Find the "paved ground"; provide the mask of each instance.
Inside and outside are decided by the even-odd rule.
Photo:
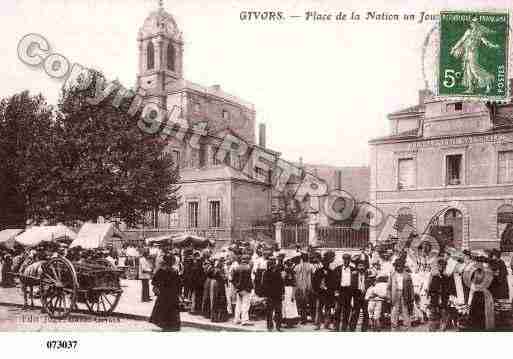
[[[74,313],[64,320],[52,320],[38,309],[34,310],[23,310],[19,307],[7,306],[0,306],[0,331],[62,331],[111,331],[115,332],[122,331],[158,331],[158,328],[146,321],[127,319],[112,316],[101,318],[90,315]]]
[[[104,318],[99,318],[88,314],[74,313],[67,319],[62,321],[51,320],[38,309],[25,311],[18,307],[11,306],[23,304],[23,298],[19,288],[0,288],[0,330],[39,331],[73,331],[77,330],[90,331],[106,330],[111,331],[150,331],[158,329],[147,321],[155,302],[144,303],[140,302],[140,281],[128,280],[122,280],[122,287],[124,292],[116,309],[116,315]],[[184,331],[258,331],[266,331],[265,320],[253,321],[251,326],[244,326],[233,324],[231,320],[224,323],[213,323],[209,320],[201,316],[195,316],[181,312],[182,327]],[[314,325],[310,323],[282,331],[286,332],[291,331],[295,332],[314,331]],[[412,328],[413,331],[428,331],[427,325],[422,325]],[[39,301],[35,299],[35,305],[39,305]],[[1,304],[10,304],[7,307]],[[81,303],[78,308],[82,308]]]

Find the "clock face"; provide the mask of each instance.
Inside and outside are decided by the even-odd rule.
[[[165,26],[166,32],[174,37],[177,37],[178,33],[177,29],[176,29],[172,23],[168,22]]]

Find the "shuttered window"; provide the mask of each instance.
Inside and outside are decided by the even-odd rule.
[[[210,201],[209,204],[209,226],[217,228],[220,227],[221,220],[220,217],[221,213],[220,212],[220,201]]]
[[[414,188],[416,180],[415,179],[415,162],[413,158],[408,158],[404,159],[398,159],[398,190],[405,189]]]
[[[498,161],[498,183],[513,183],[513,151],[505,151],[499,152]]]
[[[446,185],[460,185],[462,182],[462,160],[463,156],[460,154],[456,154],[454,155],[448,155],[446,158]]]
[[[198,226],[199,206],[198,202],[188,202],[188,227],[191,228],[197,228]]]

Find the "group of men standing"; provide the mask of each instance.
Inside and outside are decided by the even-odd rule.
[[[335,258],[334,252],[328,251],[322,256],[313,254],[318,258],[310,261],[306,252],[300,256],[299,263],[295,264],[292,271],[295,281],[295,297],[300,318],[302,325],[310,319],[314,322],[317,331],[323,326],[327,329],[331,328],[336,331],[356,330],[357,324],[361,314],[363,314],[362,331],[366,331],[369,323],[366,294],[368,289],[373,285],[368,271],[369,265],[369,258],[363,254],[355,260],[348,254],[342,255],[342,264],[333,268],[332,264]],[[267,326],[270,331],[274,328],[273,321],[277,329],[281,328],[282,315],[287,275],[287,266],[282,265],[280,259],[269,258],[267,262],[268,266],[263,275],[262,284],[262,294],[266,298],[267,312]]]

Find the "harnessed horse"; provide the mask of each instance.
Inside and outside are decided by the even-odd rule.
[[[24,301],[24,308],[28,308],[28,296],[30,296],[30,307],[34,308],[34,287],[40,285],[40,280],[42,272],[42,266],[45,260],[38,259],[36,254],[32,252],[26,252],[14,258],[12,268],[14,273],[17,273],[20,281],[21,289],[23,293]]]

